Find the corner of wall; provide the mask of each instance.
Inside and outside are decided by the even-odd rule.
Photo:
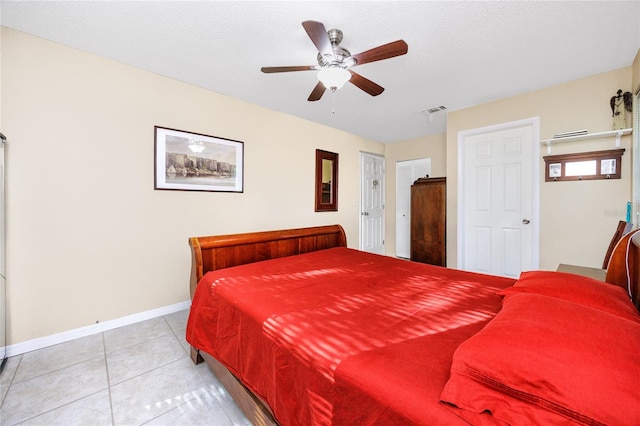
[[[632,93],[637,94],[640,90],[640,48],[639,48],[636,55],[632,65]]]

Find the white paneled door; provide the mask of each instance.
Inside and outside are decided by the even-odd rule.
[[[385,254],[384,235],[384,169],[385,165],[384,158],[380,156],[367,153],[361,153],[361,176],[360,243],[360,249],[368,252],[380,254]]]
[[[521,271],[538,268],[537,180],[538,120],[527,120],[509,125],[462,133],[459,138],[461,161],[461,174],[459,194],[459,213],[458,246],[459,266],[465,270],[517,278]]]

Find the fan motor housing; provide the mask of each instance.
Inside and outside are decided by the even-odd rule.
[[[343,32],[337,29],[332,29],[327,32],[332,46],[334,56],[327,55],[323,56],[320,52],[317,56],[318,63],[321,67],[325,67],[329,65],[335,65],[347,68],[354,66],[356,62],[355,60],[351,58],[351,53],[346,49],[338,45],[343,39]]]

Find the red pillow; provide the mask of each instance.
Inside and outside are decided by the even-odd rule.
[[[640,323],[640,314],[633,304],[627,292],[621,287],[586,277],[569,273],[545,271],[531,271],[521,273],[519,280],[511,287],[502,290],[497,294],[504,295],[519,293],[535,293],[564,300],[586,306],[623,317]]]
[[[640,356],[640,324],[613,315],[559,299],[533,294],[512,294],[505,297],[502,310],[478,333],[460,345],[454,354],[450,378],[441,395],[442,402],[460,416],[473,424],[494,424],[498,421],[514,424],[554,424],[572,422],[595,424],[640,425]]]

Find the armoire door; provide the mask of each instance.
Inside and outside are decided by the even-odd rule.
[[[411,186],[411,260],[441,266],[446,266],[446,177],[438,178],[420,178]]]

